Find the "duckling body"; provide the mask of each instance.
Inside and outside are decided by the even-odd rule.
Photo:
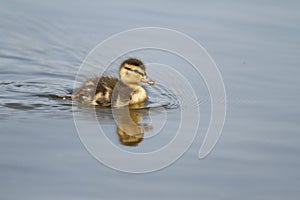
[[[142,86],[138,85],[126,85],[123,81],[119,81],[115,86],[113,91],[111,100],[112,104],[112,106],[117,107],[135,104],[143,102],[147,99],[147,93],[145,89]]]
[[[147,83],[151,85],[156,84],[150,80],[146,74],[146,70],[144,64],[139,60],[135,58],[129,58],[122,63],[119,69],[120,79],[114,77],[108,76],[104,76],[93,78],[85,82],[79,89],[75,90],[74,94],[72,98],[77,100],[82,103],[102,106],[105,107],[111,106],[114,107],[118,107],[140,103],[144,102],[148,98],[146,90],[140,85],[141,81]]]

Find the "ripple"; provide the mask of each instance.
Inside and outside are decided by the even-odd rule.
[[[147,108],[164,107],[168,109],[175,109],[179,107],[179,101],[177,96],[169,89],[160,84],[158,84],[155,86],[147,87],[148,92],[149,94],[149,98],[147,102],[146,101],[146,106]]]
[[[21,103],[5,103],[4,105],[5,107],[19,110],[30,110],[34,109],[34,107],[26,105],[24,105]]]
[[[28,61],[26,62],[31,61],[33,61],[31,59],[24,57],[18,56],[8,55],[0,54],[0,58],[9,59],[23,61]]]
[[[60,79],[48,79],[40,78],[38,79],[31,79],[20,81],[7,80],[0,82],[0,87],[3,92],[0,96],[0,105],[3,110],[10,109],[22,111],[39,112],[43,111],[45,113],[56,111],[71,111],[72,104],[72,100],[62,98],[65,96],[69,96],[72,91],[71,87],[66,88],[64,83],[66,82],[69,86],[73,84],[71,81],[63,81]],[[156,108],[163,107],[167,109],[175,109],[179,107],[179,102],[175,94],[170,90],[162,85],[158,84],[155,86],[147,87],[149,95],[149,99],[145,102],[145,106],[141,108],[141,107],[134,109],[143,109]],[[80,107],[82,105],[76,104]],[[97,107],[97,110],[101,109]]]

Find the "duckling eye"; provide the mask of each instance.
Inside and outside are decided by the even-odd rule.
[[[142,76],[146,75],[137,70],[134,70],[128,67],[123,67],[126,69],[133,72],[140,74]]]

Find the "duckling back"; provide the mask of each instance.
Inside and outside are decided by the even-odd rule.
[[[113,89],[117,83],[118,79],[114,77],[108,76],[100,76],[102,77],[97,77],[90,79],[87,81],[79,88],[74,92],[73,99],[75,99],[81,103],[86,104],[99,105],[105,107],[112,105],[111,104],[111,98]]]

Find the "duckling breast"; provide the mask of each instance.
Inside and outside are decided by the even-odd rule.
[[[147,93],[145,89],[141,86],[139,87],[132,93],[130,101],[130,104],[134,104],[141,103],[147,100],[148,96],[147,98]]]

